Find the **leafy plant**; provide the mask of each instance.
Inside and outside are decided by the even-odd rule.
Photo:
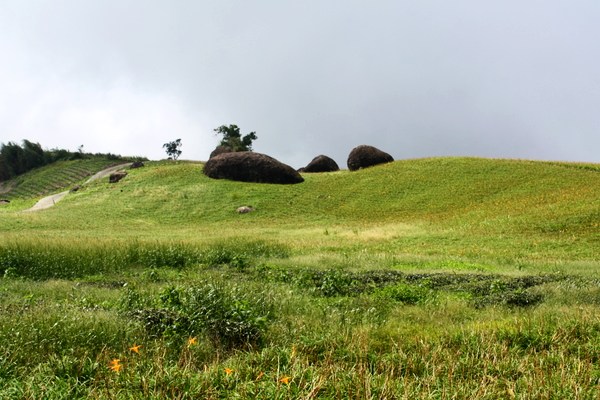
[[[229,288],[211,283],[202,285],[184,289],[172,286],[165,288],[159,296],[159,302],[162,307],[133,310],[130,315],[142,322],[147,332],[153,337],[168,336],[190,337],[203,334],[216,344],[228,348],[233,348],[261,344],[269,318],[269,306],[260,298],[246,294],[237,286]]]
[[[414,305],[423,304],[434,301],[436,297],[436,292],[433,290],[421,285],[400,283],[394,285],[386,286],[376,291],[375,295],[408,305]]]
[[[215,129],[216,135],[223,135],[219,145],[229,147],[233,151],[252,151],[252,142],[257,139],[256,132],[250,132],[249,134],[242,136],[240,132],[240,128],[236,125],[232,124],[228,126],[223,125]]]
[[[224,287],[211,284],[188,289],[184,293],[183,312],[189,316],[193,329],[199,328],[214,341],[228,347],[237,347],[249,344],[259,344],[262,339],[268,318],[268,311],[257,303],[256,298],[249,298],[237,287],[228,290]]]

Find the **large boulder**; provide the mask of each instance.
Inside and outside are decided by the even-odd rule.
[[[220,154],[222,154],[226,153],[233,152],[233,149],[231,147],[223,145],[219,145],[212,151],[209,157],[209,159],[214,157]]]
[[[372,146],[365,145],[361,145],[354,148],[350,153],[347,161],[348,169],[352,171],[356,170],[394,161],[393,157],[389,154],[382,151]]]
[[[207,161],[204,167],[204,174],[211,178],[218,179],[226,179],[238,181],[262,183],[289,184],[293,184],[303,182],[301,175],[291,167],[282,163],[275,159],[264,154],[252,152],[231,152],[217,155]]]
[[[301,172],[313,173],[326,172],[330,172],[339,171],[339,166],[334,160],[327,156],[323,155],[319,155],[312,160],[307,166],[301,169]]]

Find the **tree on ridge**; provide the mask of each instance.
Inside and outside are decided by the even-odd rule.
[[[234,124],[230,124],[229,126],[223,125],[215,129],[214,130],[217,136],[222,135],[222,138],[220,142],[220,146],[224,146],[230,148],[233,152],[242,151],[252,151],[252,142],[257,139],[256,132],[250,132],[249,134],[242,136],[240,132],[240,128]]]

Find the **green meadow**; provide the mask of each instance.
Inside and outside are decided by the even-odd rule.
[[[64,172],[81,167],[76,161],[31,172],[4,186],[18,188],[0,211],[0,398],[49,399],[231,399],[466,399],[596,399],[600,391],[600,164],[457,158],[433,158],[399,161],[354,172],[303,174],[305,182],[295,185],[254,184],[210,179],[202,175],[202,163],[178,161],[148,162],[114,185],[103,179],[84,185],[48,210],[25,212],[42,194],[65,190],[107,164],[98,163],[81,176]],[[256,211],[238,215],[237,207],[252,205]]]

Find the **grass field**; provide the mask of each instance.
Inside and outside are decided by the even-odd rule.
[[[94,158],[65,161],[59,161],[49,165],[19,176],[3,183],[0,192],[0,197],[4,199],[15,200],[25,200],[35,198],[60,191],[64,190],[82,182],[86,178],[103,169],[124,162],[118,158],[110,159],[103,157],[94,157]]]
[[[599,165],[468,158],[438,158],[400,161],[360,171],[304,175],[305,182],[297,185],[270,185],[211,180],[203,175],[201,162],[156,162],[132,171],[117,185],[100,180],[84,186],[50,209],[34,213],[22,213],[36,198],[14,197],[9,205],[0,206],[0,347],[0,398],[262,398],[266,399],[423,398],[597,398],[600,387],[600,173]],[[257,211],[241,215],[235,209],[250,204]]]

